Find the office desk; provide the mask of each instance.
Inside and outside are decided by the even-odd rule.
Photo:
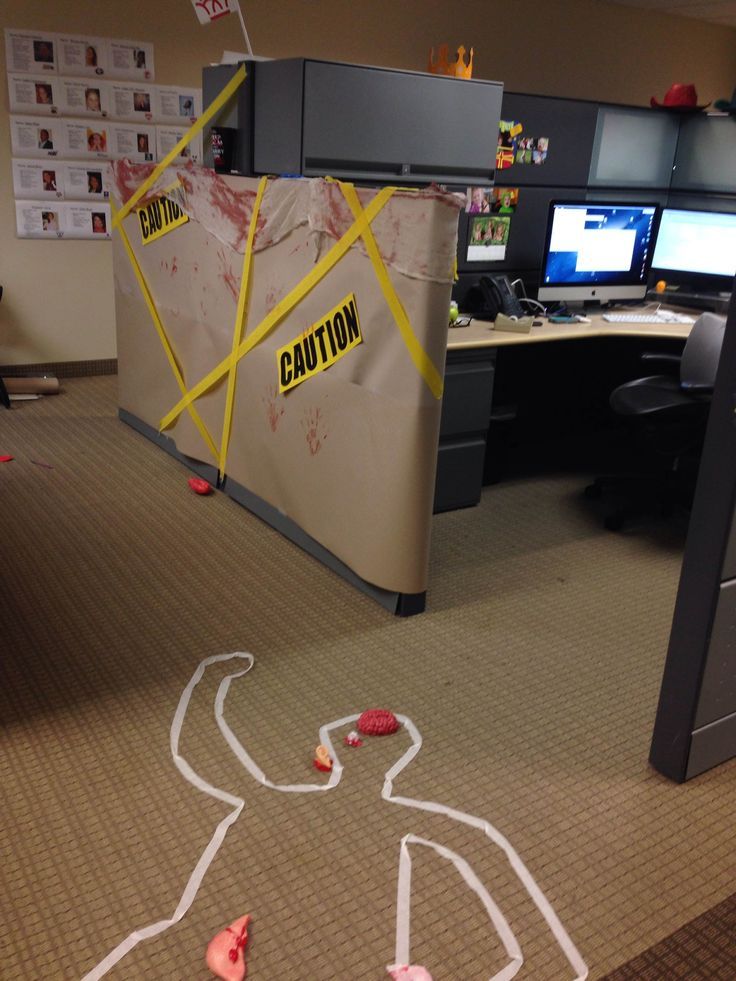
[[[468,327],[449,328],[448,352],[511,345],[541,343],[566,340],[577,340],[596,337],[623,337],[688,339],[692,324],[623,324],[604,321],[602,315],[590,316],[591,323],[553,324],[543,318],[542,326],[532,327],[529,334],[496,330],[490,321],[473,320]],[[693,311],[681,311],[691,316]]]
[[[503,408],[493,404],[498,349],[565,341],[594,341],[600,339],[602,353],[608,337],[651,340],[659,345],[663,342],[685,342],[693,325],[673,324],[623,324],[604,321],[601,315],[592,315],[590,324],[551,324],[546,321],[526,334],[496,330],[490,322],[473,320],[469,326],[449,329],[434,505],[434,513],[475,505],[480,500],[489,427],[492,415],[497,422],[505,419]],[[696,318],[697,312],[688,310],[683,312]]]

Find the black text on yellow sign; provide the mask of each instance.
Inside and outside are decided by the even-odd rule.
[[[279,377],[279,392],[285,392],[329,367],[362,342],[362,338],[355,296],[351,292],[324,317],[291,342],[276,351]]]
[[[137,211],[143,244],[148,244],[189,221],[188,217],[179,206],[168,199],[164,197],[153,201]]]

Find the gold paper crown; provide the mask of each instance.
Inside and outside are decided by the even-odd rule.
[[[467,51],[461,44],[457,50],[457,60],[453,62],[448,62],[448,44],[441,44],[438,49],[438,56],[435,62],[434,57],[434,47],[430,52],[428,71],[437,74],[443,74],[463,78],[472,78],[474,48],[470,49],[467,65],[465,58]]]

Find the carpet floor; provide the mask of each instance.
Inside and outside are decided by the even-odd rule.
[[[735,977],[736,967],[712,958],[702,976],[693,953],[690,974],[669,970],[656,946],[710,911],[718,922],[736,880],[736,761],[678,787],[648,768],[647,756],[681,562],[683,530],[655,526],[612,536],[579,494],[585,478],[553,473],[488,487],[478,508],[435,516],[427,613],[403,621],[392,616],[222,494],[192,495],[183,466],[116,419],[116,376],[64,379],[61,395],[0,410],[0,452],[15,458],[0,465],[0,627],[3,645],[0,663],[0,978],[82,978],[132,931],[173,916],[191,874],[218,825],[244,800],[185,915],[169,928],[137,944],[108,974],[108,978],[205,979],[204,949],[211,936],[245,912],[253,915],[247,952],[249,979],[300,981],[379,979],[394,958],[399,842],[407,833],[437,841],[467,860],[502,912],[525,956],[518,978],[545,981],[576,977],[560,945],[503,846],[464,821],[381,799],[384,774],[411,744],[407,730],[354,749],[341,745],[349,724],[334,734],[344,773],[331,792],[277,792],[269,784],[325,784],[311,764],[321,725],[377,705],[411,718],[423,737],[422,750],[396,779],[394,793],[417,801],[434,801],[489,822],[518,854],[589,968],[589,978]],[[454,866],[429,849],[412,848],[411,960],[427,966],[435,979],[488,979],[510,961],[502,936]],[[171,757],[170,730],[181,695],[203,658],[237,651],[252,653],[255,667],[230,685],[224,710],[229,728],[265,777],[258,780],[238,763],[212,710],[221,681],[236,670],[231,661],[207,665],[183,716],[177,754],[207,783],[231,797],[216,799],[187,782]],[[623,973],[644,954],[650,958],[638,973]]]

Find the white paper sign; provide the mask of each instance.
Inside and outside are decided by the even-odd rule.
[[[110,124],[110,155],[114,158],[128,158],[136,162],[154,161],[156,153],[156,128],[150,125]]]
[[[39,160],[13,160],[12,165],[14,194],[16,198],[25,199],[29,198],[58,200],[64,196],[64,165],[57,161],[49,163]]]
[[[37,113],[45,115],[54,115],[59,112],[60,94],[60,83],[58,77],[49,77],[27,74],[8,75],[9,104],[11,112],[32,113]]]
[[[156,103],[154,114],[157,121],[164,121],[186,125],[196,120],[202,113],[202,94],[201,89],[172,86],[156,86]]]
[[[34,156],[55,157],[64,146],[63,129],[64,124],[61,119],[57,118],[49,120],[23,116],[10,116],[11,134],[11,148],[14,156],[23,157]]]
[[[63,120],[64,136],[63,155],[67,157],[105,159],[109,157],[110,125],[106,120]]]
[[[155,76],[154,69],[154,62],[153,45],[145,42],[109,40],[109,74],[114,78],[153,80]]]
[[[117,119],[125,119],[142,120],[146,122],[152,122],[156,103],[156,87],[146,83],[140,83],[136,85],[117,83],[110,83],[110,115]]]
[[[63,114],[75,116],[87,116],[101,118],[109,115],[109,85],[98,78],[86,79],[77,79],[60,77],[56,84],[60,91],[61,101],[61,110]]]
[[[57,52],[59,72],[62,74],[78,76],[99,76],[107,74],[109,60],[108,41],[102,38],[94,37],[59,35],[57,39]]]
[[[56,73],[57,69],[56,53],[57,47],[57,36],[52,33],[41,33],[26,31],[5,29],[6,63],[7,71],[12,73],[23,72],[41,74]]]
[[[63,236],[62,219],[63,203],[49,204],[34,201],[16,201],[16,224],[18,238],[59,238]]]
[[[176,145],[188,131],[190,127],[156,126],[158,160],[163,159]],[[200,131],[192,140],[175,160],[183,161],[190,160],[197,163],[202,161],[202,135]]]
[[[64,165],[64,194],[67,199],[87,200],[104,202],[110,197],[110,180],[109,165],[102,162],[94,163],[68,163]]]

